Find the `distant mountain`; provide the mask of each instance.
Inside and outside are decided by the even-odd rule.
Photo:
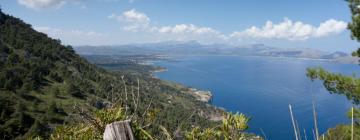
[[[249,45],[246,47],[248,52],[248,55],[259,56],[263,56],[280,57],[284,57],[303,58],[308,58],[317,59],[322,58],[320,57],[326,53],[319,51],[311,49],[303,48],[304,49],[292,48],[282,48],[270,47],[263,44],[256,44],[254,45]]]
[[[80,54],[87,55],[136,55],[142,54],[152,55],[150,54],[157,55],[232,55],[255,56],[285,57],[296,58],[323,59],[334,61],[341,59],[343,60],[336,62],[348,63],[352,63],[357,61],[358,59],[350,56],[349,54],[342,52],[337,52],[329,53],[307,48],[280,48],[267,46],[263,44],[254,44],[238,46],[223,44],[209,44],[207,45],[199,43],[195,41],[184,42],[174,41],[168,41],[166,42],[153,43],[143,44],[135,44],[112,46],[83,46],[75,47],[76,52]]]
[[[337,59],[342,57],[346,57],[351,56],[349,54],[342,52],[335,52],[330,54],[324,55],[320,58],[327,59]]]
[[[126,55],[142,54],[140,55],[147,54],[176,54],[187,55],[202,54],[206,54],[217,53],[219,49],[220,50],[223,48],[213,45],[203,45],[195,41],[185,42],[173,41],[169,41],[167,42],[152,43],[144,44],[130,44],[126,45],[108,46],[83,46],[75,47],[76,52],[80,54],[87,55],[123,55],[128,54]]]

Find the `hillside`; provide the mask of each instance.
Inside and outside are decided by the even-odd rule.
[[[131,71],[119,71],[116,73],[109,72],[90,63],[75,53],[71,46],[63,46],[59,40],[49,38],[46,34],[40,33],[32,29],[31,25],[25,23],[19,19],[5,14],[0,10],[0,114],[0,136],[5,139],[24,138],[29,138],[39,135],[47,137],[55,127],[61,124],[68,124],[75,123],[80,121],[79,111],[75,107],[82,109],[80,110],[90,112],[104,107],[114,102],[119,102],[125,106],[129,106],[129,110],[134,110],[134,106],[125,97],[131,99],[133,97],[125,91],[125,86],[130,90],[138,87],[138,78],[139,80],[139,109],[136,110],[135,115],[141,115],[148,106],[150,110],[158,110],[153,125],[146,129],[155,135],[160,135],[158,129],[158,124],[166,127],[170,132],[174,132],[178,128],[186,130],[193,126],[212,126],[214,122],[209,121],[209,117],[214,114],[220,114],[224,112],[202,102],[196,101],[194,97],[189,94],[185,94],[186,87],[156,79],[144,74],[133,75]]]

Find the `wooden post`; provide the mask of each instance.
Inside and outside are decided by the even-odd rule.
[[[126,121],[122,121],[114,122],[110,124],[106,125],[106,127],[105,131],[103,135],[103,139],[106,140],[135,140],[131,127],[130,122],[130,120],[124,120]]]

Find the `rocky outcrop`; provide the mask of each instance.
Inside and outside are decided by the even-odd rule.
[[[204,102],[209,102],[211,101],[213,96],[211,92],[209,91],[199,90],[194,88],[190,88],[189,87],[188,92],[192,95],[198,100]]]

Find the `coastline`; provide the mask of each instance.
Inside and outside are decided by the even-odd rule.
[[[192,95],[199,101],[209,103],[212,101],[213,95],[211,92],[212,91],[205,90],[201,90],[194,88],[188,88],[188,93]]]
[[[177,83],[177,84],[181,85],[187,89],[183,92],[183,93],[192,95],[196,100],[207,103],[211,103],[213,96],[212,92],[208,90],[202,90],[192,87],[188,87],[185,85]],[[152,78],[154,78],[158,79],[163,80],[156,76],[156,73],[159,73],[168,71],[168,69],[164,67],[158,66],[157,66],[153,63],[151,63],[154,68],[154,70],[149,71]]]
[[[285,59],[296,60],[315,61],[320,61],[342,64],[346,64],[357,65],[360,60],[359,58],[348,56],[350,57],[342,57],[331,59],[320,58],[302,57],[295,57],[280,56],[262,55],[246,55],[228,54],[199,54],[181,55],[182,54],[176,55],[177,54],[173,55],[164,57],[162,58],[166,58],[162,60],[168,60],[172,57],[187,56],[228,56],[247,57],[253,57],[255,58],[262,57],[276,59]]]
[[[153,62],[151,66],[155,67],[155,70],[149,71],[152,78],[154,78],[171,83],[171,84],[175,84],[183,89],[182,92],[184,94],[191,95],[197,101],[204,103],[207,107],[211,107],[215,109],[216,111],[211,112],[207,112],[202,110],[200,110],[199,115],[202,116],[207,119],[216,122],[218,122],[223,120],[225,116],[226,111],[227,112],[225,108],[215,106],[212,104],[211,103],[214,97],[212,92],[208,90],[201,90],[197,88],[192,87],[188,87],[188,86],[183,84],[177,83],[174,81],[167,81],[156,76],[156,73],[159,73],[168,71],[168,69],[167,68],[155,65]]]

